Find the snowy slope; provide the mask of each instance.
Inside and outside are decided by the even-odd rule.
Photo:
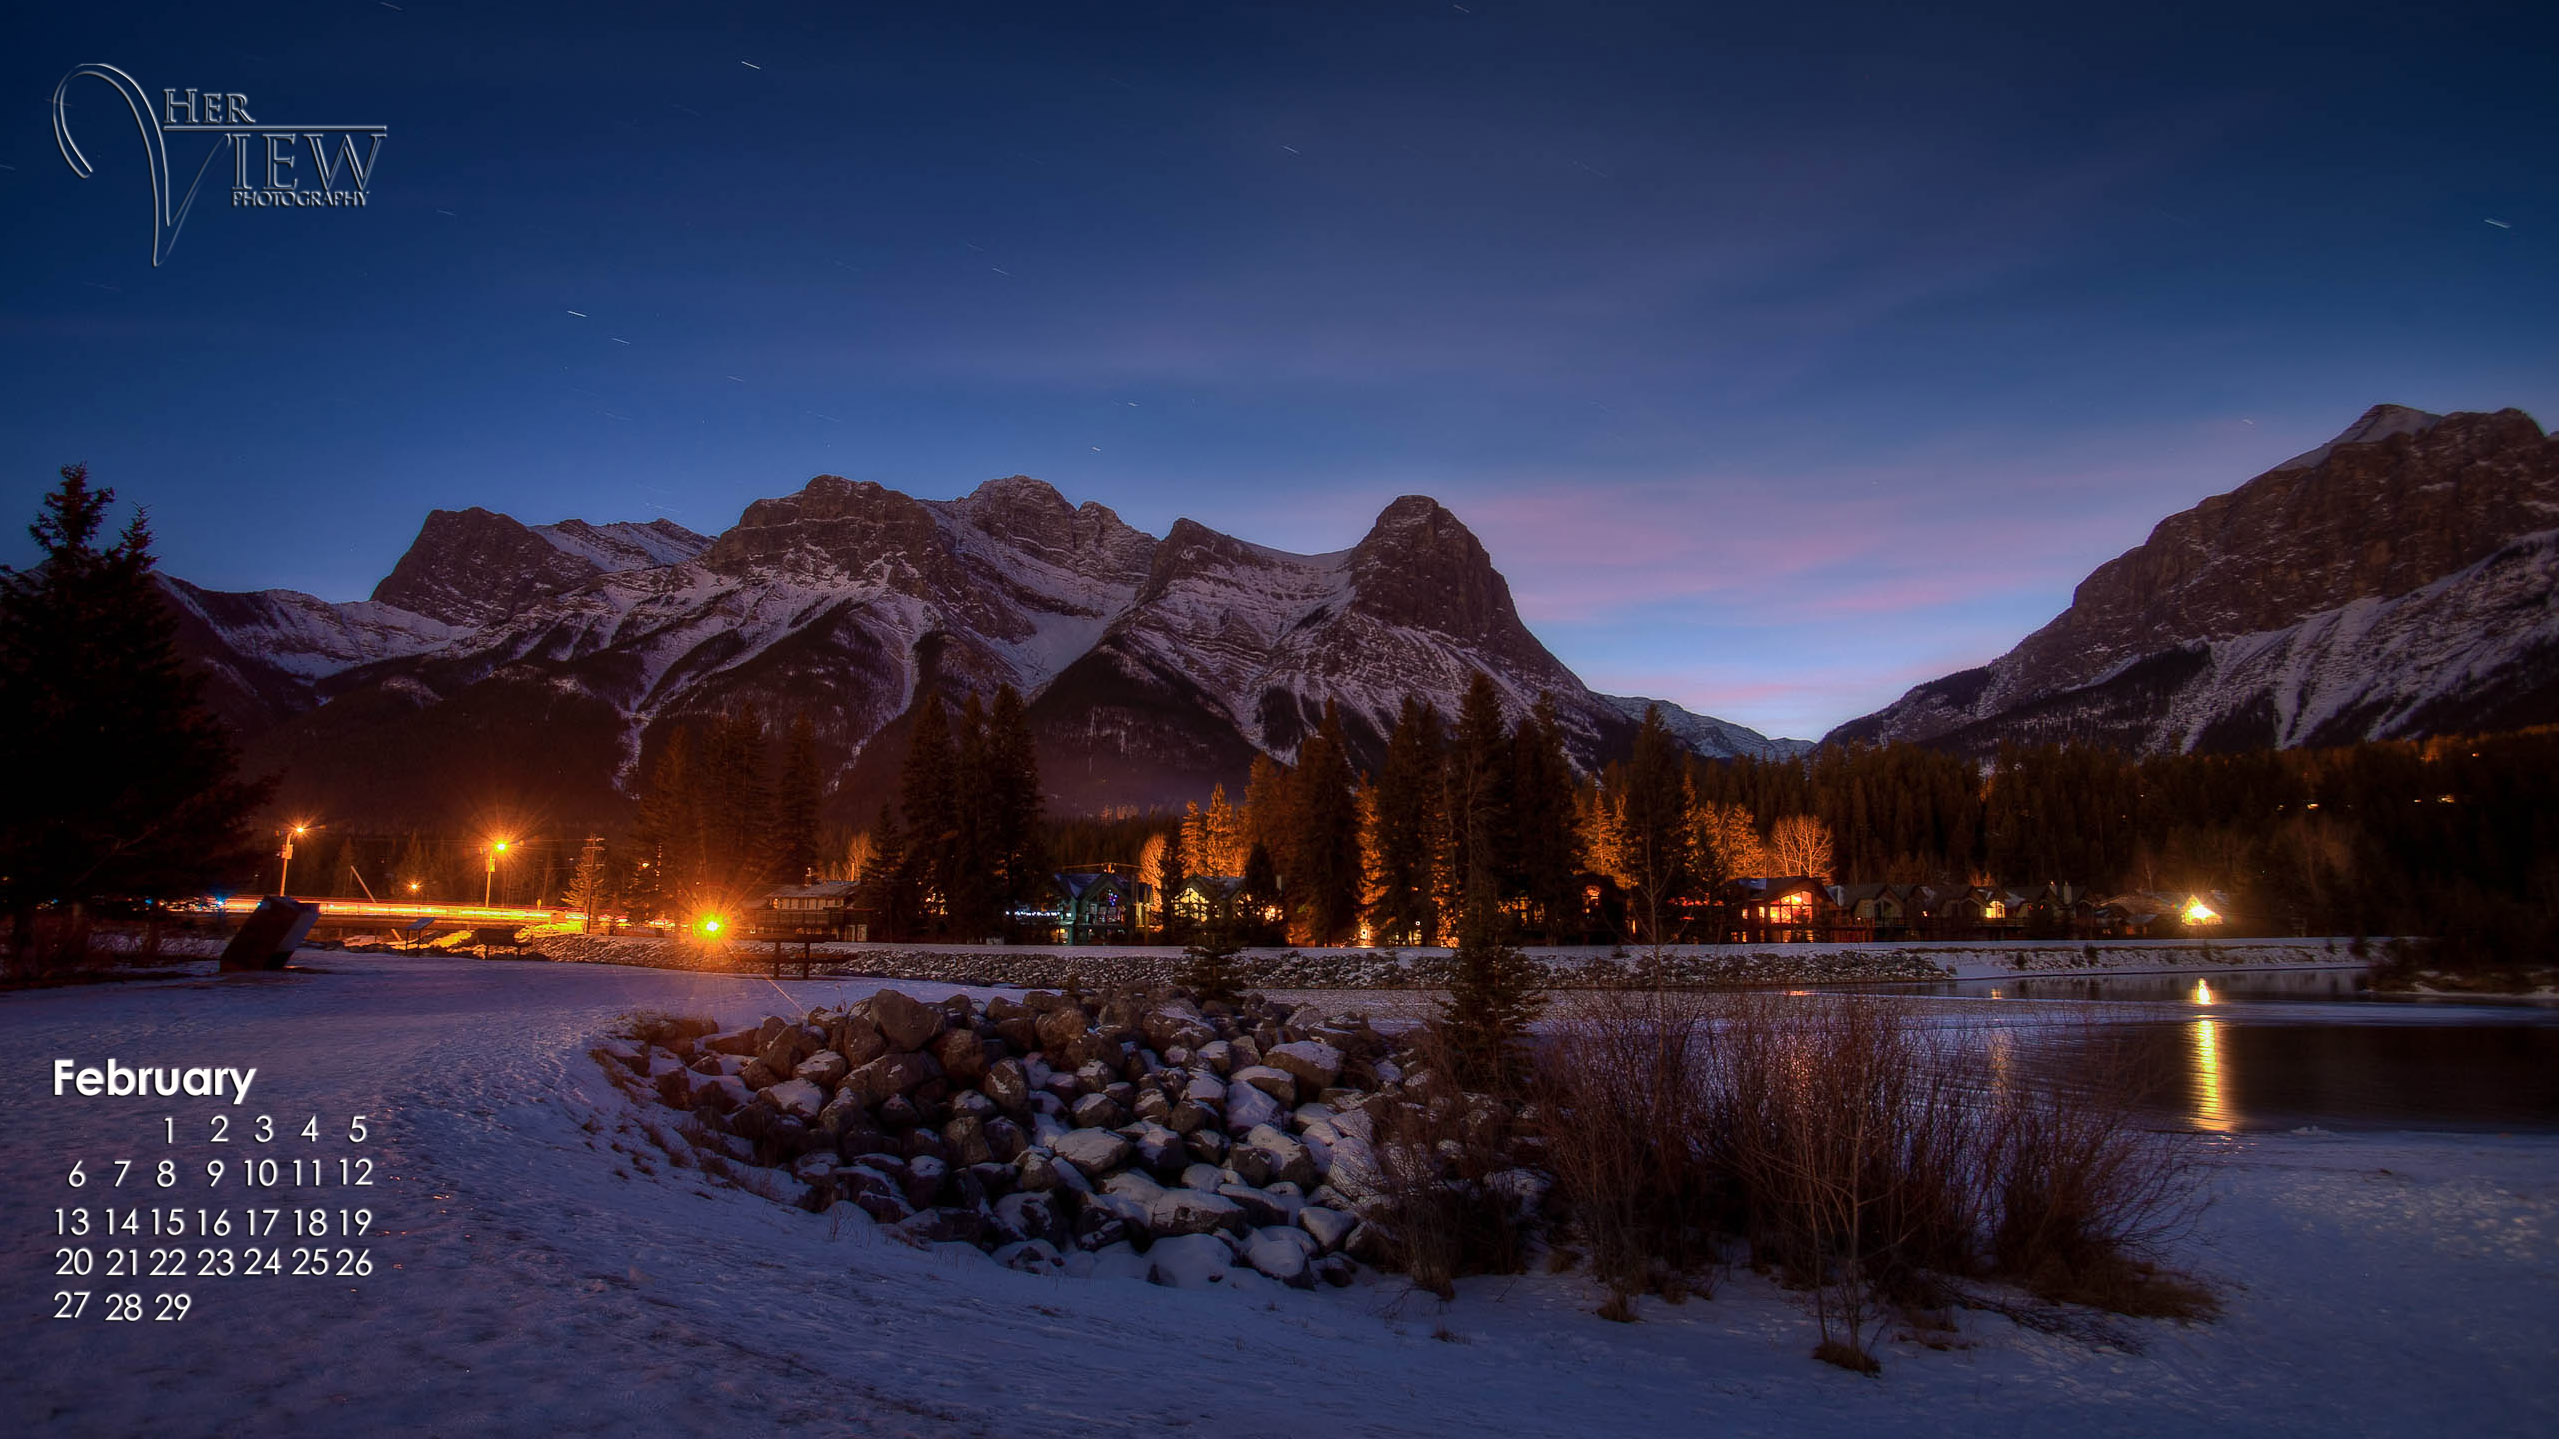
[[[2333,441],[2159,523],[2144,544],[2098,568],[2076,588],[2070,608],[1991,664],[1917,685],[1888,708],[1839,727],[1829,739],[1870,741],[1917,740],[1986,754],[2002,742],[2082,739],[2140,749],[2225,749],[2420,736],[2548,722],[2560,692],[2554,664],[2550,540],[2559,513],[2552,437],[2523,412],[2432,414],[2377,405]]]
[[[1057,799],[1069,808],[1180,802],[1241,778],[1255,753],[1291,756],[1330,702],[1340,704],[1358,757],[1373,763],[1408,692],[1450,713],[1474,672],[1491,675],[1513,720],[1551,696],[1578,762],[1593,766],[1622,750],[1635,724],[1618,704],[1592,693],[1527,630],[1483,547],[1456,517],[1423,496],[1394,501],[1357,546],[1319,556],[1280,552],[1179,520],[1162,541],[1026,476],[998,478],[953,501],[918,500],[873,483],[821,475],[796,493],[751,503],[733,528],[710,540],[669,523],[525,525],[485,510],[436,511],[367,607],[303,605],[302,626],[355,637],[317,644],[200,591],[191,649],[260,698],[225,708],[252,740],[251,760],[284,770],[287,802],[336,812],[358,794],[385,823],[445,823],[460,795],[493,785],[477,749],[472,774],[445,773],[438,716],[485,734],[524,726],[571,727],[562,757],[603,752],[625,792],[674,722],[752,705],[768,716],[811,715],[828,770],[844,777],[833,800],[838,819],[865,820],[893,778],[911,703],[927,689],[955,698],[1011,685],[1033,701],[1034,732]],[[615,798],[563,772],[534,775],[520,803],[550,807],[567,823],[609,823]],[[1703,716],[1680,727],[1706,754],[1763,753],[1772,742]],[[399,759],[405,790],[382,767]]]
[[[1673,702],[1638,697],[1602,696],[1604,700],[1628,718],[1640,723],[1647,709],[1658,709],[1666,728],[1693,751],[1708,758],[1735,758],[1780,759],[1802,754],[1815,747],[1811,741],[1769,737],[1747,727],[1691,711]]]
[[[0,1188],[21,1240],[0,1254],[13,1305],[0,1348],[0,1428],[12,1434],[652,1433],[1345,1434],[2549,1434],[2555,1424],[2554,1149],[2551,1136],[2198,1136],[2219,1196],[2176,1258],[2220,1285],[2229,1311],[2210,1326],[2130,1322],[2139,1351],[2028,1332],[1984,1312],[1959,1312],[1957,1349],[1887,1340],[1880,1378],[1857,1377],[1808,1359],[1815,1328],[1800,1298],[1739,1269],[1707,1300],[1638,1302],[1639,1324],[1604,1322],[1585,1274],[1469,1279],[1448,1307],[1391,1281],[1305,1293],[1262,1282],[1205,1291],[1016,1275],[973,1251],[914,1252],[865,1226],[797,1212],[664,1164],[585,1050],[616,1018],[641,1009],[711,1014],[728,1024],[859,994],[858,986],[617,968],[305,954],[313,973],[22,992],[0,1007],[0,1031],[20,1055],[257,1066],[252,1112],[370,1118],[381,1168],[370,1278],[144,1281],[194,1295],[191,1317],[175,1325],[44,1319],[59,1281],[49,1229],[70,1160],[239,1158],[247,1147],[161,1143],[162,1113],[201,1125],[206,1102],[55,1099],[39,1064],[12,1066]]]

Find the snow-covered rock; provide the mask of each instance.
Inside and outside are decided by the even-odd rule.
[[[1213,1233],[1176,1235],[1158,1241],[1146,1252],[1147,1278],[1154,1284],[1177,1288],[1204,1288],[1225,1282],[1236,1260],[1228,1243]]]

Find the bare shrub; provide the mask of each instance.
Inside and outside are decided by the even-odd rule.
[[[2145,1064],[2124,1034],[2092,1025],[2076,1038],[2079,1072],[2058,1083],[2001,1085],[1995,1096],[1984,1160],[1997,1206],[1988,1241],[1999,1272],[2047,1299],[2138,1315],[2203,1318],[2217,1310],[2209,1291],[2158,1266],[2162,1245],[2189,1226],[2204,1202],[2194,1156],[2171,1137],[2143,1125],[2139,1106],[2165,1079],[2158,1066]]]
[[[1709,1270],[1717,1256],[1715,1234],[1728,1202],[1704,1147],[1709,1113],[1707,1005],[1697,993],[1622,985],[1584,993],[1556,1021],[1536,1060],[1535,1082],[1546,1163],[1556,1178],[1561,1211],[1589,1250],[1595,1277],[1619,1295],[1713,1293]]]
[[[1969,1123],[1946,1042],[1910,1023],[1904,1008],[1883,1000],[1789,1005],[1784,997],[1751,995],[1728,1006],[1717,1051],[1722,1109],[1714,1132],[1742,1194],[1743,1223],[1755,1248],[1808,1290],[1823,1341],[1816,1355],[1852,1369],[1871,1369],[1870,1339],[1883,1318],[1878,1289],[1908,1287],[1934,1264],[1964,1263],[1975,1210],[1966,1193]]]

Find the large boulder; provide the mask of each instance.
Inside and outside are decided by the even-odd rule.
[[[943,1130],[943,1139],[949,1159],[959,1164],[972,1165],[989,1162],[996,1158],[986,1136],[986,1122],[973,1116],[959,1115],[948,1121]]]
[[[1250,1085],[1270,1097],[1285,1109],[1296,1105],[1296,1079],[1288,1072],[1271,1066],[1256,1065],[1239,1068],[1232,1072],[1229,1080]]]
[[[1123,1136],[1106,1129],[1083,1128],[1071,1131],[1057,1138],[1052,1147],[1058,1156],[1074,1164],[1087,1176],[1099,1176],[1124,1167],[1133,1153],[1131,1142]]]
[[[1160,1189],[1148,1205],[1146,1215],[1148,1229],[1160,1236],[1199,1234],[1242,1227],[1246,1213],[1237,1202],[1220,1194],[1188,1188]]]
[[[931,1156],[918,1156],[903,1161],[904,1192],[910,1204],[920,1210],[932,1204],[949,1174],[948,1166],[941,1160]]]
[[[1127,1122],[1129,1116],[1116,1101],[1104,1094],[1091,1093],[1080,1096],[1071,1106],[1070,1113],[1076,1124],[1084,1128],[1115,1128]]]
[[[1066,1052],[1077,1047],[1077,1042],[1088,1034],[1088,1022],[1082,1010],[1069,1004],[1041,1013],[1036,1023],[1036,1033],[1041,1049],[1047,1053],[1053,1066],[1081,1063],[1080,1059],[1066,1057]]]
[[[911,1051],[885,1055],[849,1073],[844,1083],[867,1105],[876,1107],[890,1098],[914,1089],[939,1074],[938,1066],[929,1056]]]
[[[1257,1227],[1289,1224],[1292,1216],[1292,1206],[1297,1203],[1295,1196],[1284,1197],[1266,1189],[1250,1185],[1225,1182],[1208,1187],[1239,1206],[1246,1221]]]
[[[930,1051],[945,1075],[958,1085],[977,1085],[988,1072],[988,1062],[985,1041],[973,1031],[963,1028],[945,1030],[932,1040]]]
[[[1072,1232],[1064,1206],[1052,1194],[1034,1191],[1018,1191],[1000,1198],[994,1205],[994,1214],[1000,1226],[1015,1235],[1028,1239],[1044,1239],[1054,1243],[1072,1243]]]
[[[1147,1250],[1148,1278],[1154,1284],[1178,1288],[1202,1288],[1223,1283],[1234,1264],[1233,1252],[1225,1241],[1213,1234],[1202,1233],[1167,1237]]]
[[[1344,1055],[1333,1046],[1317,1040],[1301,1040],[1275,1046],[1265,1055],[1267,1065],[1287,1071],[1296,1079],[1301,1094],[1314,1095],[1334,1085],[1342,1069]]]
[[[1342,1248],[1359,1222],[1355,1217],[1324,1206],[1308,1205],[1298,1210],[1295,1223],[1312,1238],[1320,1252],[1331,1253]]]
[[[1244,1241],[1242,1257],[1254,1270],[1296,1288],[1312,1288],[1315,1278],[1310,1262],[1313,1240],[1305,1232],[1281,1227],[1265,1227],[1255,1231]]]
[[[927,1006],[895,990],[881,990],[868,1000],[868,1016],[878,1028],[892,1051],[910,1052],[922,1050],[944,1026],[945,1016],[941,1010]]]
[[[690,1101],[698,1108],[706,1105],[724,1114],[736,1110],[751,1101],[753,1093],[740,1077],[733,1075],[706,1077],[691,1087]]]
[[[829,1096],[817,1085],[805,1079],[792,1079],[760,1091],[758,1096],[783,1113],[805,1121],[814,1120],[828,1104]]]
[[[801,1061],[791,1072],[796,1079],[808,1081],[830,1092],[852,1068],[845,1057],[834,1050],[821,1050]]]
[[[982,1091],[1000,1108],[1010,1114],[1021,1114],[1029,1107],[1031,1090],[1024,1067],[1019,1060],[1007,1057],[987,1066],[979,1083]]]
[[[1280,1103],[1262,1090],[1247,1082],[1239,1080],[1228,1084],[1225,1099],[1226,1126],[1230,1132],[1245,1132],[1258,1125],[1272,1126],[1282,1123],[1287,1113]]]
[[[1178,1001],[1157,1009],[1144,1016],[1139,1027],[1148,1045],[1160,1053],[1179,1047],[1195,1049],[1214,1040],[1215,1033],[1188,1003]]]
[[[1028,1146],[1028,1139],[1021,1126],[1009,1118],[998,1116],[984,1121],[984,1135],[993,1159],[1010,1165]]]

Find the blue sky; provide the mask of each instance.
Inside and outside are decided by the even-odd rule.
[[[725,527],[749,501],[837,472],[936,497],[1021,471],[1160,533],[1178,515],[1291,549],[1339,549],[1398,493],[1434,494],[1482,534],[1536,631],[1596,687],[1662,696],[1778,733],[1814,735],[1939,672],[1991,658],[2066,604],[2072,583],[2167,515],[2328,437],[2376,401],[2553,417],[2554,18],[2548,5],[2410,6],[1754,7],[1529,4],[561,7],[343,0],[241,15],[109,4],[12,14],[0,52],[0,494],[12,521],[0,559],[26,558],[16,522],[67,459],[153,509],[169,570],[207,585],[362,597],[435,506]],[[140,141],[105,86],[74,88],[72,126],[98,173],[73,177],[50,131],[55,81],[92,60],[160,86],[241,90],[260,121],[388,124],[366,209],[245,213],[210,195],[154,270]],[[172,166],[191,171],[204,139],[176,136]]]

